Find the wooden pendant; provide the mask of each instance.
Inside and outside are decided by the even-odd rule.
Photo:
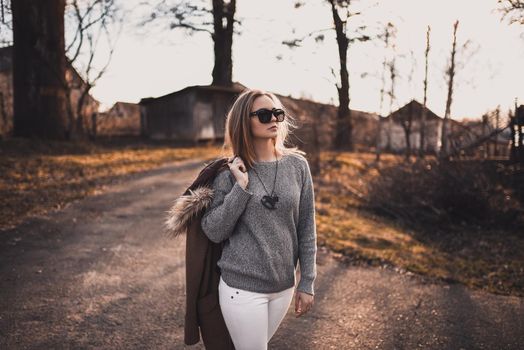
[[[261,201],[264,206],[269,209],[276,209],[276,205],[275,207],[276,202],[278,202],[278,196],[270,196],[266,195],[262,197]]]

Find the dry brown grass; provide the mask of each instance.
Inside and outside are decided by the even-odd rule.
[[[378,215],[368,209],[366,201],[366,182],[379,175],[373,154],[341,153],[326,152],[321,155],[322,169],[317,180],[317,219],[319,244],[328,246],[335,251],[342,253],[347,259],[355,263],[378,264],[388,264],[433,278],[459,282],[469,286],[503,294],[524,295],[524,241],[519,233],[478,227],[456,226],[418,228],[408,224]],[[382,157],[380,167],[403,161],[402,157],[388,155]]]
[[[23,139],[12,139],[0,142],[0,230],[15,226],[29,216],[42,213],[54,208],[59,208],[71,201],[103,190],[104,186],[121,177],[154,168],[166,162],[197,158],[207,159],[219,154],[219,148],[214,146],[190,147],[177,147],[144,143],[118,144],[101,144],[85,142],[65,142],[31,141]]]

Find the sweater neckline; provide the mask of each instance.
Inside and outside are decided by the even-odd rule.
[[[263,166],[261,167],[268,166],[275,166],[277,161],[277,160],[272,160],[274,161],[262,161],[258,162],[254,161],[254,166]],[[279,159],[278,160],[279,163],[282,163],[288,156],[287,154],[283,154],[281,158]]]

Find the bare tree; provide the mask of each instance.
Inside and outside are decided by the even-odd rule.
[[[517,23],[524,25],[524,0],[498,0],[500,7],[499,9],[502,13],[502,19],[507,19],[510,24]]]
[[[426,135],[426,127],[427,105],[427,99],[428,77],[429,56],[430,48],[430,34],[431,28],[428,24],[426,35],[425,63],[425,69],[423,85],[423,103],[421,115],[420,130],[420,145],[419,154],[422,159],[425,155]]]
[[[331,6],[332,13],[336,34],[340,64],[340,84],[337,88],[339,99],[339,107],[337,113],[337,123],[335,139],[335,148],[342,149],[353,150],[353,138],[352,140],[353,127],[350,106],[350,97],[349,88],[350,90],[347,56],[349,45],[357,41],[361,42],[370,40],[370,36],[356,32],[356,36],[348,37],[348,22],[352,17],[362,14],[359,12],[353,12],[350,10],[351,0],[328,0]],[[358,30],[364,30],[366,26],[361,26]]]
[[[447,69],[446,73],[448,77],[448,90],[445,111],[444,119],[442,125],[441,141],[441,145],[440,156],[445,157],[448,151],[448,137],[447,133],[448,121],[450,117],[451,108],[453,93],[453,86],[455,75],[455,63],[457,39],[457,30],[459,23],[457,19],[453,26],[453,38],[451,54],[450,63]]]
[[[233,39],[234,17],[236,9],[236,0],[231,0],[228,2],[221,0],[213,0],[213,22],[214,32],[212,37],[214,42],[215,62],[212,73],[213,79],[213,84],[218,85],[228,86],[232,85],[232,47]]]
[[[350,30],[348,23],[352,18],[362,13],[350,10],[351,0],[327,0],[330,5],[334,26],[329,28],[314,31],[303,37],[281,42],[285,45],[292,47],[297,47],[306,39],[321,32],[335,30],[340,65],[339,70],[339,76],[340,82],[336,84],[339,100],[339,106],[337,112],[337,118],[335,130],[334,145],[335,149],[340,149],[353,150],[353,146],[352,133],[353,129],[350,106],[350,89],[348,67],[348,51],[349,45],[357,42],[361,42],[370,40],[370,36],[362,33],[366,28],[366,26],[360,26],[354,30],[353,36],[347,35]],[[320,41],[324,40],[324,36],[321,34],[316,36],[315,40]],[[295,9],[304,5],[300,2],[295,2]],[[334,69],[331,68],[332,74],[336,76]]]
[[[337,115],[337,124],[335,142],[335,148],[342,149],[345,145],[350,151],[352,148],[352,138],[351,140],[352,129],[351,112],[349,108],[350,99],[349,92],[349,76],[347,66],[347,52],[349,44],[349,40],[346,34],[347,19],[349,19],[352,14],[348,10],[349,3],[344,7],[347,15],[344,21],[341,18],[338,12],[336,0],[330,0],[335,28],[339,54],[340,64],[340,87],[337,86],[340,104]]]
[[[0,0],[0,46],[5,46],[12,45],[12,18],[11,1],[5,0]]]
[[[388,63],[388,68],[390,76],[390,89],[388,93],[389,99],[389,111],[390,117],[393,110],[393,106],[396,100],[395,89],[397,81],[396,57],[396,55],[393,55],[391,60]],[[391,151],[392,149],[392,142],[393,122],[393,118],[388,118],[387,143],[386,150]],[[392,43],[391,47],[394,53],[396,49],[396,44]]]
[[[500,105],[498,105],[495,112],[495,129],[498,130],[500,126]],[[499,155],[499,135],[498,133],[495,137],[494,144],[495,142],[494,156],[498,157]]]
[[[119,12],[119,8],[114,0],[71,0],[67,5],[67,16],[74,31],[73,38],[66,48],[70,77],[66,75],[62,81],[66,96],[69,125],[68,132],[69,138],[79,138],[87,136],[94,137],[96,133],[96,116],[88,115],[86,107],[90,99],[90,91],[105,73],[111,61],[117,40],[121,32],[123,22],[123,18]],[[109,50],[103,66],[97,69],[94,63],[96,58],[100,59],[99,45],[102,40],[106,40]],[[73,65],[82,66],[79,77],[75,77]]]
[[[411,145],[411,138],[412,130],[414,119],[414,103],[410,103],[408,111],[405,116],[401,116],[400,121],[402,127],[404,132],[406,146],[405,153],[406,160],[410,159],[412,146]],[[410,50],[412,64],[410,65],[411,69],[408,75],[408,82],[411,84],[413,81],[413,77],[416,65],[416,61],[414,55],[414,51]]]
[[[14,136],[47,138],[52,139],[65,139],[67,135],[67,118],[65,106],[65,97],[61,82],[57,77],[65,75],[64,19],[65,0],[34,1],[30,0],[17,0],[12,2],[14,47],[13,54],[14,126]]]
[[[380,92],[380,99],[378,121],[377,127],[376,142],[376,161],[379,162],[380,160],[381,150],[380,146],[383,120],[384,117],[382,115],[384,100],[386,92],[385,90],[386,86],[386,74],[388,62],[388,58],[385,54],[383,63],[381,79],[382,84]],[[394,25],[389,21],[386,25],[384,33],[382,37],[384,43],[384,47],[386,53],[390,49],[390,38],[394,29]]]
[[[240,21],[235,20],[236,4],[236,0],[224,1],[226,0],[212,0],[212,9],[207,5],[207,1],[171,0],[162,0],[151,6],[150,11],[150,15],[145,19],[141,20],[139,25],[141,26],[155,22],[167,23],[170,29],[185,29],[190,36],[197,32],[204,32],[210,35],[214,43],[214,50],[215,60],[212,75],[214,85],[228,86],[232,86],[232,52],[233,34],[241,34],[234,31],[234,24],[242,25]]]

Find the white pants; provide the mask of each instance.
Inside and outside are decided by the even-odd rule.
[[[294,291],[294,287],[275,293],[258,293],[244,290],[232,287],[226,284],[224,280],[220,276],[219,287],[219,302],[223,316],[236,350],[266,350],[269,341],[275,333],[286,314],[293,297]]]

